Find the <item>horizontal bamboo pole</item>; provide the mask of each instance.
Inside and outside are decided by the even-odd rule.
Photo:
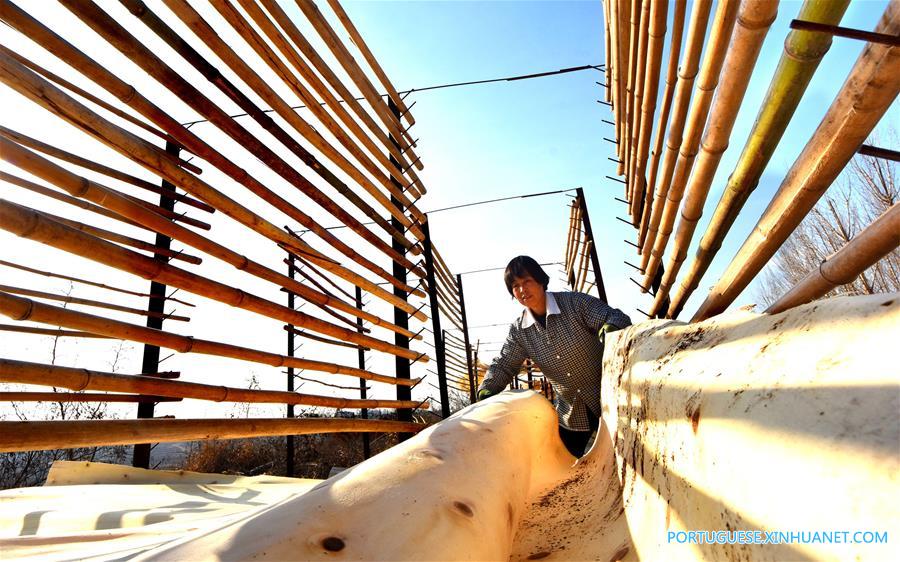
[[[0,200],[0,227],[16,234],[139,276],[188,291],[220,302],[299,326],[346,341],[351,341],[372,349],[411,359],[419,357],[415,351],[382,341],[333,324],[287,307],[261,298],[236,288],[197,275],[96,238],[39,215],[26,207]]]
[[[109,336],[100,335],[86,332],[32,327],[6,324],[0,324],[0,331],[46,335],[57,337],[77,337],[88,338],[109,339]]]
[[[832,42],[831,35],[794,30],[789,33],[777,68],[762,103],[751,133],[697,248],[696,253],[677,290],[673,295],[667,316],[677,317],[689,297],[698,286],[745,202],[756,186],[764,170],[777,147],[813,75]],[[839,23],[849,4],[849,0],[836,0],[828,2],[806,0],[797,16],[800,20],[832,24]]]
[[[667,313],[662,308],[669,300],[669,292],[686,257],[697,224],[702,215],[703,207],[722,156],[729,145],[729,139],[764,40],[771,25],[777,16],[778,0],[756,0],[742,5],[733,36],[727,50],[721,84],[718,88],[709,115],[702,141],[697,143],[700,152],[686,187],[678,225],[669,259],[649,312],[652,317]]]
[[[826,259],[765,311],[772,315],[819,298],[838,286],[850,283],[868,268],[900,246],[900,203],[896,203],[871,224],[849,241],[846,245]]]
[[[31,422],[0,422],[0,452],[6,452],[136,444],[151,441],[156,443],[214,439],[233,439],[268,436],[358,432],[414,433],[426,428],[423,424],[382,420],[301,418],[287,419],[226,419],[187,420],[167,419],[51,421]]]
[[[197,353],[237,359],[279,367],[290,367],[328,373],[344,375],[397,385],[414,386],[419,379],[401,379],[373,373],[365,370],[318,361],[286,356],[228,344],[169,333],[163,331],[49,305],[0,292],[0,313],[19,321],[27,320],[95,333],[118,339],[164,347],[182,353]]]
[[[870,42],[863,50],[841,89],[811,139],[789,171],[770,204],[732,261],[695,314],[693,320],[702,320],[723,312],[746,287],[777,251],[842,171],[894,101],[900,89],[900,48]],[[900,0],[889,3],[875,31],[896,36],[900,31]]]
[[[118,311],[133,314],[169,320],[189,322],[191,318],[184,316],[167,314],[117,305],[94,300],[62,295],[18,287],[0,284],[0,291],[16,294],[59,301],[71,304],[77,304]]]
[[[410,204],[403,195],[400,207],[396,206],[382,193],[378,187],[328,142],[260,77],[185,0],[166,0],[167,6],[224,62],[289,124],[328,158],[337,165],[406,227],[413,225],[403,212],[403,206]],[[294,79],[286,64],[276,55],[272,47],[235,11],[227,11],[229,23],[286,84],[296,92],[301,100],[335,137],[347,151],[383,184],[400,193],[339,125],[333,121],[315,97],[298,81]],[[284,38],[255,4],[250,14],[271,41],[289,60],[293,61],[295,53]],[[375,220],[389,232],[396,232],[381,216],[376,214]],[[409,249],[415,247],[401,235],[393,238]],[[294,64],[305,64],[300,60]]]
[[[289,133],[259,107],[234,84],[161,19],[141,0],[119,0],[126,8],[186,61],[311,169],[405,248],[409,249],[413,244],[399,231],[307,150]],[[255,91],[271,106],[292,123],[305,125],[299,132],[327,157],[355,180],[365,182],[365,178],[358,174],[354,176],[355,168],[282,100],[232,52],[233,59],[244,72],[237,72],[242,79],[249,77],[247,71],[257,79]],[[212,50],[221,58],[226,55],[231,49],[220,39]],[[382,196],[380,202],[386,203],[388,210],[394,210],[405,219],[404,215]],[[371,186],[374,194],[381,195],[375,187]]]
[[[66,403],[81,402],[131,403],[156,402],[174,402],[181,401],[181,398],[173,398],[160,396],[144,395],[107,394],[103,393],[74,393],[52,392],[0,392],[0,402],[62,402]]]
[[[376,325],[411,336],[410,332],[367,312],[359,310],[350,305],[312,290],[289,277],[255,262],[242,255],[195,232],[170,222],[115,192],[73,173],[22,147],[4,139],[0,139],[0,157],[25,170],[75,195],[105,206],[136,221],[141,222],[170,237],[207,253],[243,271],[288,289],[314,304],[330,307],[361,317]]]
[[[76,391],[89,390],[125,393],[132,393],[179,399],[183,398],[219,402],[263,403],[288,404],[341,408],[418,408],[421,402],[399,400],[353,399],[305,394],[293,392],[239,388],[162,379],[153,376],[127,375],[5,359],[0,358],[0,382],[60,387]]]
[[[210,213],[215,213],[215,209],[206,203],[123,172],[61,149],[0,125],[0,135],[18,143],[86,169],[99,173],[151,192],[168,197],[176,201]],[[23,65],[27,68],[37,65],[25,58],[7,49],[1,51],[17,61],[24,61]],[[207,224],[198,221],[197,226]],[[163,151],[159,154],[169,154]],[[208,230],[210,226],[203,227]]]
[[[59,0],[66,8],[128,58],[157,80],[178,97],[252,154],[285,180],[380,251],[409,269],[413,264],[369,230],[333,200],[327,196],[270,148],[186,80],[110,16],[97,6],[84,0]],[[398,281],[395,277],[360,254],[352,247],[335,236],[306,213],[268,190],[266,200],[277,201],[279,208],[342,254],[402,290],[413,293],[412,287]]]
[[[412,305],[322,254],[295,236],[291,236],[198,178],[155,157],[149,144],[104,119],[77,102],[11,59],[7,58],[0,65],[0,79],[27,97],[174,184],[210,203],[230,217],[271,240],[288,246],[307,256],[321,267],[363,288],[372,294],[408,312],[415,310]],[[137,93],[129,86],[92,60],[86,57],[27,14],[16,9],[6,0],[0,0],[0,18],[36,40],[42,40],[42,45],[81,68],[90,70],[91,76],[112,90],[117,95],[138,107],[197,154],[218,167],[247,187],[254,186],[266,190],[244,170],[239,168]]]
[[[352,42],[360,52],[403,116],[410,125],[414,125],[416,122],[408,108],[379,63],[359,32],[341,5],[337,0],[328,0],[328,3],[348,33]]]
[[[688,31],[688,36],[679,67],[666,143],[666,147],[655,186],[648,186],[648,191],[652,189],[654,199],[642,250],[640,269],[647,271],[668,192],[675,170],[675,165],[683,134],[694,80],[699,70],[700,57],[706,34],[712,0],[699,0],[694,4]],[[646,283],[642,285],[644,293],[648,290],[650,285]]]
[[[57,278],[71,281],[129,295],[148,298],[152,296],[151,294],[127,290],[80,278],[32,268],[4,260],[0,260],[0,265],[9,267],[52,278]],[[195,305],[172,297],[162,297],[162,298],[183,304],[190,307],[195,307]]]

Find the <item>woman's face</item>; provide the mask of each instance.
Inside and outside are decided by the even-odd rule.
[[[534,280],[529,274],[524,275],[526,276],[514,278],[512,286],[513,297],[521,304],[531,310],[540,312],[544,310],[546,305],[546,296],[544,288],[541,284]]]

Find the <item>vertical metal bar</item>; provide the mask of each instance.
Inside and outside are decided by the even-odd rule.
[[[364,459],[370,458],[371,454],[370,434],[366,432],[362,433],[363,453]],[[362,346],[357,346],[358,354],[358,369],[365,369],[365,348]],[[361,310],[363,309],[362,296],[362,291],[360,287],[356,285],[355,292],[356,307]],[[364,400],[367,399],[366,380],[360,377],[360,398]],[[363,333],[363,318],[357,317],[356,323],[358,332]],[[364,408],[360,410],[362,419],[368,419],[368,409]]]
[[[530,358],[526,361],[527,381],[529,390],[533,390],[533,363]]]
[[[434,344],[437,367],[442,418],[448,418],[451,414],[446,374],[445,351],[445,345],[441,328],[435,271],[429,222],[426,214],[426,221],[421,225],[424,236],[424,254],[426,275],[433,328],[432,332],[434,336]]]
[[[397,356],[395,362],[397,379],[410,379],[410,364],[409,359]],[[408,329],[409,321],[409,315],[402,309],[394,307],[394,323],[401,328]],[[392,272],[394,277],[402,283],[406,283],[407,276],[405,267],[398,262],[394,262]],[[396,385],[396,396],[398,400],[411,401],[411,387],[404,385]],[[397,421],[412,421],[412,409],[397,409]],[[409,337],[395,333],[395,345],[409,349]],[[402,255],[406,254],[406,248],[396,240],[392,240],[392,248]],[[394,295],[404,300],[408,300],[408,294],[400,288],[394,287]],[[389,97],[388,102],[389,108],[396,118],[399,114],[399,109]],[[404,225],[392,216],[391,221],[392,226],[399,231],[404,231]],[[402,433],[398,435],[400,442],[412,437],[412,433]],[[391,200],[392,204],[399,208],[403,208],[400,201],[392,195]],[[397,138],[390,136],[390,140],[399,151],[401,147]],[[402,191],[403,186],[391,176],[391,182]],[[400,169],[400,164],[394,157],[390,156],[391,163]]]
[[[467,318],[461,274],[457,274],[456,278],[458,287],[458,291],[460,303],[461,316],[464,340],[466,351],[466,357],[470,386],[470,399],[472,403],[476,402],[475,374],[473,367],[470,343],[468,329]]]
[[[157,313],[157,317],[149,316],[146,322],[147,328],[161,329],[163,324],[163,316],[165,305],[166,285],[151,280],[148,307],[149,312]],[[160,347],[145,344],[144,348],[141,373],[146,376],[152,376],[158,373],[159,367]],[[138,444],[133,447],[133,454],[132,463],[134,467],[149,468],[150,462],[151,444]],[[138,404],[137,418],[154,418],[155,402],[143,402]],[[171,244],[171,238],[157,232],[155,246],[165,249],[169,249]],[[170,211],[174,210],[175,200],[165,195],[160,195],[159,206]],[[180,146],[167,141],[165,151],[177,158],[180,152]],[[175,191],[176,186],[162,179],[161,186],[165,189]],[[165,256],[155,253],[154,259],[163,262],[168,261]]]
[[[598,294],[601,300],[608,302],[603,281],[599,260],[596,249],[596,244],[593,235],[583,190],[580,186],[577,190],[577,198],[581,211],[583,228],[586,240],[591,242],[590,249],[590,256],[595,279],[595,285],[598,291]]]
[[[286,476],[291,477],[295,476],[295,439],[293,435],[286,435],[286,467],[285,472]],[[293,358],[295,351],[295,338],[293,329],[294,325],[289,325],[287,333],[287,355]],[[294,391],[294,367],[287,367],[287,389],[290,393]],[[288,251],[288,276],[293,280],[295,273],[295,256]],[[295,293],[288,291],[288,306],[292,311],[295,306]],[[286,418],[295,418],[294,404],[287,404]]]

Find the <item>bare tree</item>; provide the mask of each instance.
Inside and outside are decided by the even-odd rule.
[[[858,155],[850,163],[845,181],[836,184],[814,208],[787,240],[767,267],[757,292],[758,301],[769,306],[818,266],[828,256],[843,247],[858,233],[900,200],[900,186],[898,182],[897,165],[890,160]],[[872,294],[900,291],[900,249],[895,249],[849,284],[837,287],[826,296]],[[889,145],[897,146],[897,130],[890,130],[886,136]]]

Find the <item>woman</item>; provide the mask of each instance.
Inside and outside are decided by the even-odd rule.
[[[554,386],[560,436],[569,451],[576,457],[582,456],[591,434],[599,426],[601,369],[603,346],[598,336],[601,329],[608,331],[623,328],[632,324],[628,316],[597,298],[578,292],[547,292],[549,277],[535,260],[527,256],[518,256],[509,262],[504,277],[508,291],[525,309],[512,325],[500,353],[492,363],[478,393],[479,400],[502,392],[517,374],[525,359],[530,358],[539,366],[544,375]]]

